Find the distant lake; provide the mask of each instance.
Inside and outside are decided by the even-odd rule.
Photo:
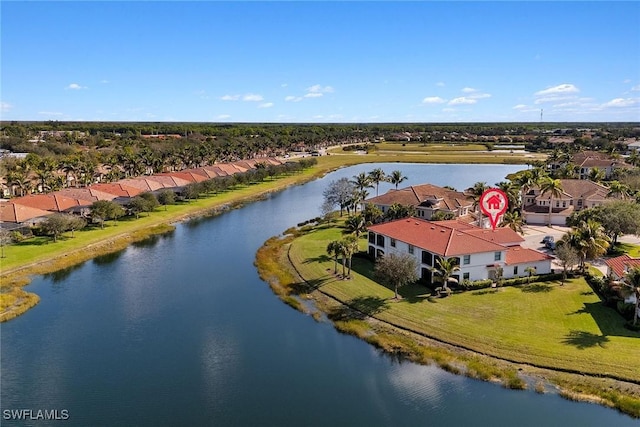
[[[34,421],[28,425],[103,426],[124,425],[151,426],[193,425],[236,426],[570,426],[637,426],[638,422],[609,408],[567,401],[554,394],[541,395],[531,391],[510,391],[496,385],[456,376],[432,366],[423,366],[389,357],[359,339],[338,333],[330,323],[320,323],[282,303],[259,277],[253,264],[255,253],[265,240],[300,222],[320,215],[322,193],[329,181],[382,167],[388,174],[397,168],[410,178],[402,186],[429,182],[464,189],[481,180],[493,185],[524,166],[492,165],[427,165],[393,163],[360,165],[343,169],[217,217],[179,224],[175,231],[54,274],[35,278],[27,289],[41,296],[40,305],[1,327],[1,409],[68,410],[70,420],[53,423]],[[2,426],[26,424],[2,419]],[[393,187],[389,184],[380,184],[381,193]]]

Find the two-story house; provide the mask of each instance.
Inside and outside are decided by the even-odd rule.
[[[562,196],[554,197],[549,193],[543,194],[538,187],[531,188],[523,198],[523,208],[522,213],[527,224],[547,224],[564,226],[568,217],[575,211],[600,205],[613,198],[608,197],[609,190],[606,186],[588,180],[568,179],[561,179]]]
[[[433,283],[432,267],[437,267],[438,256],[445,259],[454,258],[460,269],[456,278],[460,280],[467,279],[473,281],[478,280],[495,279],[498,268],[502,268],[502,278],[528,276],[527,267],[534,267],[537,275],[551,273],[551,256],[531,249],[521,247],[520,243],[525,240],[510,228],[483,229],[458,220],[432,222],[413,217],[370,226],[368,233],[368,254],[375,258],[391,253],[408,253],[418,261],[419,267],[418,276],[428,283]]]
[[[472,221],[473,206],[474,202],[470,196],[462,192],[430,184],[423,184],[399,189],[397,190],[393,189],[382,195],[370,198],[363,202],[363,206],[370,203],[378,207],[385,214],[390,206],[396,203],[403,205],[409,205],[415,207],[417,217],[428,220],[431,219],[436,212],[451,213],[457,218],[466,218],[470,221]]]

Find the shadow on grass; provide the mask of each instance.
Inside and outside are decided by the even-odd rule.
[[[318,262],[322,262],[333,261],[335,260],[327,255],[319,255],[321,256],[306,258],[303,262],[304,264],[308,264]],[[338,263],[341,263],[340,259]]]
[[[474,291],[471,292],[471,295],[476,296],[478,296],[490,294],[494,294],[498,292],[499,292],[498,288],[489,288],[485,289]]]
[[[600,302],[596,302],[592,303],[585,303],[583,308],[567,314],[568,315],[579,315],[586,314],[591,316],[595,321],[603,336],[618,336],[640,338],[640,332],[635,332],[624,327],[625,323],[625,319],[614,309],[606,306]]]
[[[418,303],[422,301],[426,300],[433,303],[437,302],[437,297],[432,296],[430,289],[423,285],[416,283],[415,284],[407,285],[403,287],[399,288],[398,294],[402,297],[403,300],[409,303]]]
[[[550,292],[554,289],[551,285],[544,283],[535,283],[533,284],[525,285],[520,288],[521,291],[525,293],[546,293]]]
[[[585,349],[594,347],[598,346],[605,349],[605,344],[609,342],[609,338],[604,335],[598,335],[588,332],[582,331],[572,330],[565,337],[562,341],[564,343],[575,347],[578,349]]]
[[[340,320],[344,321],[349,320],[362,320],[369,316],[373,316],[380,313],[388,308],[388,304],[387,300],[377,297],[367,296],[365,297],[358,297],[351,300],[347,304],[333,309],[328,315],[329,318],[334,321]]]
[[[308,293],[318,289],[329,280],[326,278],[320,278],[318,279],[312,279],[306,282],[298,282],[293,284],[289,286],[290,293],[296,295],[300,295]]]

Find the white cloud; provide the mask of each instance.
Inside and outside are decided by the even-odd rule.
[[[255,94],[247,94],[242,97],[243,102],[244,101],[255,102],[260,102],[264,100],[264,99],[261,95]]]
[[[623,99],[625,98],[617,98],[603,104],[603,107],[607,108],[610,107],[629,107],[638,104],[638,99],[629,98]]]
[[[79,85],[80,84],[75,83],[71,83],[65,88],[71,90],[76,90],[87,89],[87,87]]]
[[[330,93],[334,92],[334,88],[330,86],[326,86],[322,87],[321,85],[317,84],[305,89],[310,93]]]
[[[453,108],[444,108],[443,107],[442,112],[454,112],[457,111]]]
[[[259,108],[269,108],[274,106],[274,103],[270,102],[265,103],[261,104],[260,103]]]
[[[462,89],[462,92],[465,93],[472,93],[477,92],[477,90],[473,88],[467,87],[466,87]]]
[[[489,98],[493,95],[486,93],[474,93],[470,95],[469,94],[468,98],[477,100],[478,99],[484,99]]]
[[[222,114],[217,116],[217,119],[224,120],[231,118],[231,115],[227,114]]]
[[[575,85],[571,84],[562,84],[542,90],[535,93],[535,96],[540,96],[545,97],[551,95],[551,96],[561,94],[565,95],[566,94],[574,93],[578,93],[579,89]]]
[[[297,102],[302,101],[303,98],[302,97],[290,96],[286,96],[284,100],[287,102]]]
[[[445,85],[445,83],[443,82],[438,82],[437,81],[436,86],[440,87],[444,87]]]
[[[633,91],[640,91],[640,85],[635,85],[637,86],[634,86],[630,89]]]
[[[444,103],[447,101],[446,100],[436,96],[431,96],[433,97],[425,97],[422,101],[423,104],[439,104]]]
[[[247,93],[249,94],[241,95],[225,95],[220,98],[221,100],[226,101],[236,101],[240,100],[250,102],[259,102],[264,100],[264,99],[261,95],[257,94]]]
[[[6,112],[10,111],[13,107],[14,106],[10,104],[5,102],[0,102],[0,111],[2,112]]]
[[[305,93],[304,98],[315,98],[322,97],[323,95],[323,93],[317,92],[310,92],[306,94]]]
[[[477,103],[477,100],[469,97],[457,97],[459,98],[455,98],[448,102],[448,105],[455,105],[468,104],[468,105]]]
[[[529,108],[527,105],[523,104],[519,104],[513,107],[512,108],[516,110],[525,110]]]

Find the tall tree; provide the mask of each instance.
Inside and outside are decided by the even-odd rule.
[[[443,289],[448,293],[450,293],[449,283],[458,283],[458,280],[454,277],[454,273],[460,270],[458,263],[456,262],[456,258],[447,258],[437,257],[436,265],[430,269],[435,275],[439,276],[441,281],[443,285]]]
[[[353,255],[358,251],[358,240],[356,236],[351,235],[344,238],[341,243],[343,252],[343,254],[346,258],[348,263],[348,272],[346,278],[351,278],[352,259]]]
[[[568,269],[572,267],[579,262],[579,255],[577,250],[569,244],[561,240],[556,246],[555,253],[556,257],[560,262],[563,269],[563,273],[562,284],[566,281]]]
[[[540,182],[540,189],[542,198],[547,194],[549,195],[548,225],[550,226],[552,222],[553,199],[562,197],[563,192],[561,182],[559,179],[555,179],[547,177]]]
[[[360,214],[356,214],[358,215],[353,215],[348,218],[345,222],[345,226],[347,231],[351,233],[355,234],[356,238],[359,238],[361,234],[367,231],[367,224],[364,215]]]
[[[390,183],[394,184],[396,190],[398,189],[398,185],[408,179],[408,177],[404,176],[400,170],[396,170],[392,171],[388,178]]]
[[[339,256],[342,254],[343,249],[342,245],[339,241],[335,240],[330,242],[329,242],[326,249],[327,254],[333,257],[334,261],[334,274],[337,274],[337,265]]]
[[[374,269],[375,277],[394,288],[395,299],[398,299],[398,288],[418,280],[418,262],[412,255],[405,253],[401,254],[389,253],[377,259]]]
[[[640,317],[640,267],[635,267],[628,270],[624,278],[624,282],[629,291],[634,294],[635,298],[635,304],[633,318],[633,325],[636,326],[637,322]]]
[[[524,235],[523,226],[524,228],[524,221],[522,217],[518,211],[514,211],[510,212],[506,212],[503,216],[502,220],[499,227],[508,227],[516,232]]]
[[[379,183],[387,180],[387,177],[384,171],[380,168],[376,168],[369,173],[368,176],[370,178],[371,182],[375,184],[376,192],[376,196],[380,195],[379,194]]]

